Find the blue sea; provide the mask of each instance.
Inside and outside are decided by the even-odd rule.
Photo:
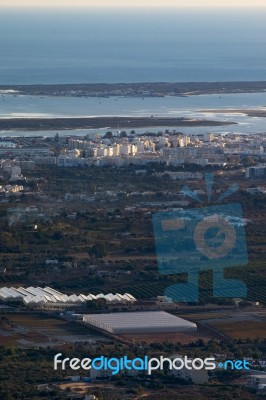
[[[70,83],[168,81],[236,81],[266,80],[266,9],[213,9],[131,10],[36,10],[1,10],[0,19],[0,84],[31,84]]]
[[[0,10],[0,85],[25,84],[36,84],[120,82],[239,81],[266,80],[266,8],[264,9],[222,9],[122,10],[26,10]],[[41,96],[20,96],[10,93],[0,92],[0,118],[94,116],[102,115],[141,116],[159,115],[208,119],[238,123],[238,125],[212,127],[213,132],[221,133],[232,132],[239,133],[266,132],[266,118],[253,118],[240,113],[229,114],[226,109],[261,108],[266,106],[266,93],[193,96],[184,98],[173,97],[157,98],[69,98]],[[24,134],[35,134],[54,135],[54,132],[41,132],[1,131],[1,136],[14,136]],[[193,128],[185,127],[181,130],[187,133],[196,133],[208,130],[203,127]],[[68,134],[87,134],[88,130],[74,130]],[[215,109],[224,110],[224,113],[215,113]],[[90,134],[98,131],[89,130]],[[99,131],[105,132],[107,127]]]

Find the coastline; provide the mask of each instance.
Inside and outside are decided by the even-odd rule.
[[[167,96],[180,97],[184,97],[209,94],[226,94],[249,93],[261,93],[266,92],[266,81],[250,81],[242,82],[237,82],[168,82],[157,82],[151,83],[147,82],[139,83],[117,83],[109,84],[105,83],[85,84],[31,85],[0,85],[0,95],[6,94],[15,96],[19,95],[44,96],[73,97],[125,97],[163,97]]]

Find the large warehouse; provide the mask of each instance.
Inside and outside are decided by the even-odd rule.
[[[196,332],[198,328],[196,324],[175,316],[163,311],[147,311],[142,312],[131,312],[117,313],[103,314],[83,315],[83,322],[87,323],[90,325],[114,334],[130,334],[161,333],[177,333]]]

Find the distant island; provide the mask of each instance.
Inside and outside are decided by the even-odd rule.
[[[250,81],[246,82],[184,82],[168,83],[164,82],[146,83],[114,83],[110,84],[106,83],[85,84],[31,85],[0,85],[0,94],[9,93],[15,95],[19,94],[23,95],[42,96],[58,96],[81,97],[110,97],[114,96],[135,97],[152,97],[179,96],[183,97],[195,95],[212,94],[254,93],[266,92],[266,81]]]
[[[92,117],[62,118],[30,118],[0,119],[0,130],[4,130],[6,131],[16,129],[32,131],[30,130],[38,131],[38,130],[89,129],[97,129],[104,128],[109,129],[126,128],[171,127],[178,127],[189,126],[193,127],[204,126],[222,126],[236,124],[232,122],[216,121],[204,119],[199,119],[159,117],[117,117]]]

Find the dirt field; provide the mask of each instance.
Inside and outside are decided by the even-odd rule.
[[[164,342],[179,343],[183,345],[196,342],[200,339],[206,342],[212,339],[223,339],[223,337],[219,335],[219,333],[215,330],[207,326],[204,326],[200,324],[197,324],[198,328],[196,333],[167,333],[141,334],[135,334],[121,335],[122,338],[127,340],[134,341],[137,343],[141,343],[144,342],[149,344],[152,343],[160,343]]]
[[[224,333],[225,335],[230,337],[234,339],[248,339],[246,338],[254,339],[259,338],[264,339],[266,336],[266,322],[254,322],[250,323],[250,321],[243,321],[236,324],[217,323],[212,325],[214,327],[218,330]]]
[[[69,343],[94,341],[101,339],[106,340],[98,334],[98,333],[84,326],[51,317],[41,314],[0,314],[0,343],[3,345],[9,345],[23,347],[41,346],[42,347],[63,345]]]
[[[262,308],[260,309],[248,309],[238,309],[211,313],[191,314],[189,316],[191,319],[195,319],[208,326],[229,337],[233,339],[245,339],[249,338],[251,339],[262,338],[262,339],[266,338],[266,310]],[[184,319],[188,316],[183,315]]]

